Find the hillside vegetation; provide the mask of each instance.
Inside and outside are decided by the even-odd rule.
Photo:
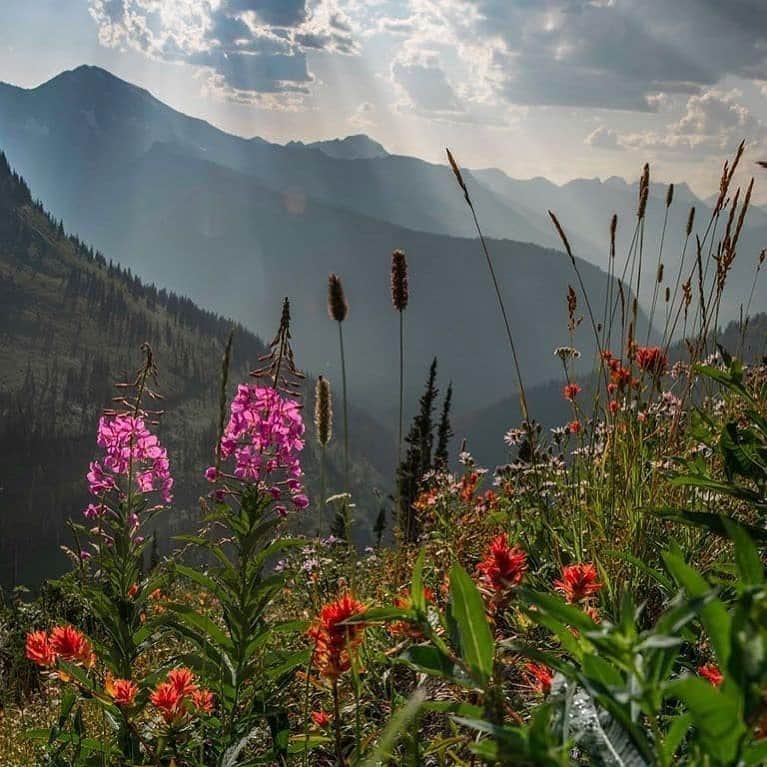
[[[12,172],[4,156],[0,155],[0,458],[0,583],[33,585],[46,576],[57,575],[66,564],[58,546],[70,542],[65,520],[80,514],[87,497],[79,469],[91,458],[94,427],[100,413],[114,395],[114,383],[132,380],[141,361],[140,345],[149,342],[157,361],[163,399],[155,408],[169,411],[162,423],[162,436],[174,454],[179,476],[176,513],[164,521],[159,531],[161,549],[167,549],[171,534],[191,525],[197,517],[197,499],[206,486],[197,468],[210,459],[218,404],[220,360],[229,331],[236,328],[231,367],[240,378],[256,367],[267,348],[259,338],[228,320],[201,309],[185,297],[148,284],[65,232],[33,199],[25,182]],[[379,471],[390,471],[394,454],[391,437],[356,408],[353,413],[359,482],[365,484],[361,496],[372,503],[371,489],[381,484]],[[310,457],[306,467],[312,484],[319,481],[315,463]],[[279,324],[278,301],[271,326]]]

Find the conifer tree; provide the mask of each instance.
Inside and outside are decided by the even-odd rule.
[[[424,392],[419,401],[419,412],[415,417],[405,441],[408,446],[404,459],[398,469],[399,525],[403,540],[407,542],[416,542],[420,529],[414,514],[413,504],[417,498],[422,477],[431,468],[434,437],[434,426],[433,417],[435,401],[439,391],[436,387],[437,359],[434,358],[430,367]]]
[[[448,450],[449,442],[453,435],[450,419],[450,414],[452,395],[452,381],[448,386],[443,403],[440,420],[437,431],[437,445],[434,456],[434,469],[446,469],[448,464],[449,457]]]

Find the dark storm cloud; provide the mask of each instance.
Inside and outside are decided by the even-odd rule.
[[[292,27],[303,23],[307,17],[306,0],[226,0],[222,7],[228,12],[234,14],[249,11],[254,12],[261,23],[272,26]]]
[[[647,97],[656,92],[695,93],[731,74],[751,78],[767,78],[767,2],[761,0],[525,0],[474,0],[470,5],[476,13],[468,29],[478,40],[496,45],[488,72],[501,96],[512,103],[600,107],[637,110],[650,108]]]

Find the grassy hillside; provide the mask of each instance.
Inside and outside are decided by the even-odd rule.
[[[64,522],[71,516],[78,517],[87,500],[84,474],[95,449],[95,432],[99,414],[115,395],[114,383],[131,380],[141,362],[140,344],[147,341],[154,351],[160,372],[157,387],[164,396],[161,436],[168,447],[174,473],[180,478],[176,510],[160,533],[162,543],[197,516],[197,497],[207,489],[201,472],[210,463],[214,441],[222,348],[233,322],[200,309],[188,299],[145,283],[70,236],[34,202],[24,181],[11,172],[4,156],[0,156],[0,341],[0,583],[35,582],[42,576],[57,573],[64,563],[57,546],[72,543]],[[361,412],[352,410],[352,444],[357,446],[354,474],[361,509],[373,518],[379,510],[372,494],[382,472],[390,477],[394,450],[391,437]],[[238,325],[233,352],[231,382],[243,381],[265,350],[262,340]],[[339,486],[335,449],[331,448],[330,488]],[[310,488],[316,484],[316,466],[309,448],[307,467]]]

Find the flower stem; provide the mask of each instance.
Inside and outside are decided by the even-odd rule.
[[[332,685],[334,724],[336,754],[338,767],[345,767],[345,762],[343,754],[340,718],[340,708],[338,688],[338,680],[334,678]]]

